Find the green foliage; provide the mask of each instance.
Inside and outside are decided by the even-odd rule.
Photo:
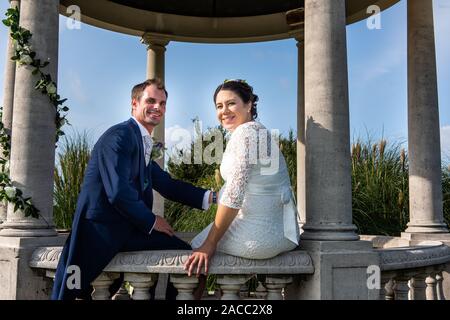
[[[205,150],[206,146],[215,141],[212,137],[220,134],[225,142],[225,131],[222,127],[208,128],[205,133],[200,132],[198,122],[195,118],[194,123],[196,131],[196,136],[190,147],[190,150],[175,150],[169,157],[168,166],[168,170],[172,177],[184,181],[189,182],[199,187],[218,191],[221,187],[223,183],[219,171],[219,165],[215,163],[209,164],[202,160],[200,164],[194,164],[194,149],[201,146],[201,150]],[[216,205],[211,205],[207,211],[194,209],[172,201],[165,200],[165,216],[169,223],[178,231],[199,231],[208,225],[213,221],[217,207]],[[180,159],[190,159],[191,164],[185,162]]]
[[[448,226],[450,226],[450,165],[446,165],[448,166],[444,166],[442,176],[443,201],[443,205],[444,219]]]
[[[26,217],[40,218],[39,210],[32,204],[31,197],[23,197],[23,192],[12,184],[9,174],[9,159],[11,147],[11,139],[10,134],[1,121],[0,122],[0,149],[2,154],[0,156],[0,201],[4,203],[10,202],[14,204],[14,212],[21,210],[25,215]],[[3,108],[0,106],[0,119],[2,119],[2,114]]]
[[[75,133],[72,137],[65,136],[61,148],[61,152],[58,153],[58,164],[54,170],[54,221],[57,228],[67,229],[72,227],[73,216],[75,212],[78,196],[80,192],[86,168],[90,157],[91,149],[86,132],[82,134]]]
[[[291,129],[288,134],[287,138],[280,136],[280,149],[285,159],[289,174],[292,187],[296,196],[297,193],[297,164],[296,166],[297,160],[297,138],[294,134],[293,130]]]
[[[352,146],[352,195],[353,221],[358,228],[359,234],[393,235],[397,236],[404,231],[409,220],[408,183],[408,161],[406,152],[402,149],[400,144],[388,144],[385,139],[373,144],[369,137],[368,141],[362,142],[359,138]]]

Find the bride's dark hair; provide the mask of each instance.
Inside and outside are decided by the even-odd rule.
[[[257,118],[257,107],[258,95],[254,94],[253,89],[250,85],[247,84],[245,80],[235,79],[231,80],[226,80],[220,85],[216,88],[214,95],[214,103],[216,103],[216,98],[218,93],[222,90],[227,90],[232,91],[236,94],[242,99],[245,104],[251,102],[252,106],[251,107],[251,114],[253,120]]]

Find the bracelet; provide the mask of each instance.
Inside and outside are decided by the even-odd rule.
[[[217,193],[213,191],[212,192],[212,203],[217,204]]]

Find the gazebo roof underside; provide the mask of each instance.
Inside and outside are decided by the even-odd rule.
[[[80,7],[83,22],[102,28],[118,32],[139,36],[146,34],[164,40],[211,43],[232,43],[275,40],[293,37],[301,37],[304,16],[302,11],[304,7],[304,0],[185,0],[181,1],[177,0],[61,0],[61,14],[70,15],[67,11],[67,6],[76,5]],[[400,0],[347,0],[347,24],[352,23],[368,17],[367,8],[371,5],[378,5],[383,11]]]

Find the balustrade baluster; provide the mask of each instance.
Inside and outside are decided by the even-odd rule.
[[[115,273],[109,273],[103,272],[91,283],[94,289],[93,293],[92,294],[92,299],[95,300],[109,300],[110,298],[110,293],[109,288],[115,279],[119,277],[119,274]]]
[[[197,277],[196,276],[192,276],[190,277],[186,275],[180,274],[173,274],[171,275],[170,276],[170,280],[178,291],[178,294],[176,298],[178,300],[194,300],[194,296],[193,293],[194,289],[198,286],[199,281]]]
[[[124,273],[124,281],[128,281],[133,288],[132,300],[150,300],[151,296],[149,290],[155,283],[157,276],[156,274],[142,273]]]
[[[267,299],[270,300],[282,300],[284,299],[283,294],[283,289],[285,289],[288,284],[292,283],[292,281],[293,281],[291,276],[267,276],[265,281],[266,287],[268,291]]]

